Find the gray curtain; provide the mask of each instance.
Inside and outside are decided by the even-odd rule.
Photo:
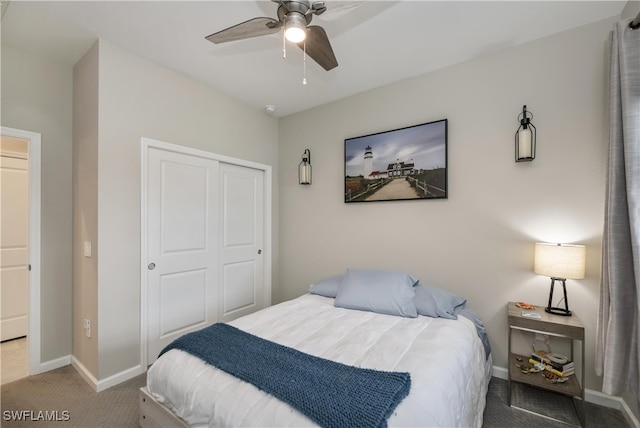
[[[620,395],[626,391],[640,396],[640,260],[640,29],[630,29],[630,19],[616,23],[612,36],[610,64],[610,119],[609,156],[603,240],[601,288],[596,350],[596,373],[603,377],[603,392],[613,395]]]

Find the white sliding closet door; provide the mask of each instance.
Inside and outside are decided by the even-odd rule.
[[[265,267],[265,215],[267,203],[265,199],[265,171],[250,163],[199,151],[158,142],[144,145],[143,168],[143,240],[142,244],[144,281],[142,294],[143,314],[142,326],[146,329],[146,363],[151,365],[163,348],[179,336],[219,321],[228,321],[266,307],[270,301],[270,284]]]
[[[179,336],[218,321],[218,296],[216,283],[218,279],[218,215],[219,187],[217,183],[219,172],[219,163],[214,160],[149,147],[147,159],[147,214],[146,219],[147,235],[147,364],[152,363],[164,347]]]
[[[264,171],[235,165],[220,163],[221,179],[221,264],[220,313],[222,321],[228,321],[264,308],[263,258],[262,254],[264,231],[264,201],[263,189]]]

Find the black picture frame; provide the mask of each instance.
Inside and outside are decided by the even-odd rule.
[[[345,203],[407,200],[448,199],[448,119],[434,121],[406,127],[352,138],[344,139],[345,162],[344,169],[345,184],[344,191]]]

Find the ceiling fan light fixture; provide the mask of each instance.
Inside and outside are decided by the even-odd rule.
[[[285,38],[289,41],[293,43],[299,43],[305,40],[306,36],[306,30],[307,20],[301,13],[297,12],[291,12],[287,14],[284,20],[284,32]]]
[[[266,17],[256,17],[227,28],[205,37],[209,41],[216,44],[230,42],[279,33],[282,40],[282,56],[286,59],[286,48],[289,43],[293,43],[303,50],[305,61],[307,57],[313,60],[325,70],[329,71],[338,66],[329,38],[325,30],[320,26],[311,24],[313,16],[322,14],[327,9],[324,0],[272,0],[277,5],[277,19]],[[359,3],[357,2],[343,2],[347,3]]]

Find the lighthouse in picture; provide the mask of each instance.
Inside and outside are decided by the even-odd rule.
[[[373,171],[373,161],[372,148],[368,145],[365,150],[364,161],[363,174],[364,178],[368,178],[370,176]]]

